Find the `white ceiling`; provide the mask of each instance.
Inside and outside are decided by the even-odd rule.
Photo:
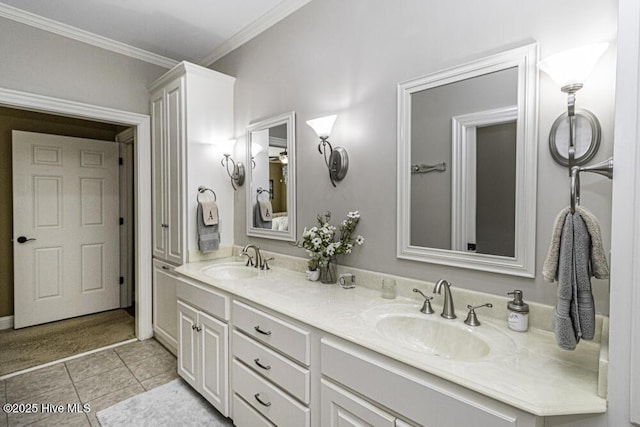
[[[137,50],[148,52],[161,58],[177,61],[183,60],[209,66],[213,61],[252,38],[311,0],[57,0],[0,0],[0,15],[78,39],[93,37],[96,45],[99,39],[106,44],[113,40],[125,48],[129,45]]]

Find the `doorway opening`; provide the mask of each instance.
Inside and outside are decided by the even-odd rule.
[[[133,195],[132,209],[134,218],[130,225],[149,224],[151,216],[150,173],[150,136],[149,132],[150,122],[149,116],[56,98],[43,96],[0,88],[0,107],[32,113],[43,113],[53,117],[93,121],[111,127],[116,126],[119,131],[128,129],[134,136],[135,141],[130,152],[133,165],[130,176],[134,183],[132,191]],[[153,335],[151,324],[151,243],[150,231],[143,227],[134,227],[134,239],[130,245],[132,254],[127,255],[134,261],[129,268],[133,289],[132,304],[135,308],[135,336],[139,339],[147,339]],[[11,316],[0,313],[0,330],[13,327]],[[12,259],[6,264],[7,257],[0,257],[6,265],[2,265],[2,271],[12,271]],[[0,253],[11,254],[10,249],[4,248],[0,245]],[[11,194],[11,189],[1,188],[4,194]],[[6,240],[10,243],[11,230]],[[0,298],[5,301],[11,298]]]

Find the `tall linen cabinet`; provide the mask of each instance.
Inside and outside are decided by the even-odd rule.
[[[155,82],[149,87],[150,97],[152,144],[152,196],[153,277],[153,324],[154,336],[175,354],[177,345],[176,281],[174,268],[198,257],[196,218],[197,189],[201,184],[216,191],[220,211],[221,247],[233,245],[232,191],[221,172],[222,168],[213,169],[218,160],[214,158],[215,146],[233,137],[233,90],[235,78],[186,62],[181,62]]]

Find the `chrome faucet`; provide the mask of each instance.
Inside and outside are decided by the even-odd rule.
[[[263,265],[262,264],[262,259],[259,247],[253,244],[249,244],[244,247],[242,253],[248,257],[247,266],[255,266],[253,267],[258,268]],[[251,256],[247,252],[249,248],[253,248],[255,253],[255,265],[253,264]]]
[[[444,279],[440,279],[435,285],[433,293],[441,294],[441,292],[443,286],[445,291],[444,296],[443,310],[441,316],[447,319],[456,319],[455,311],[450,289],[450,284]]]

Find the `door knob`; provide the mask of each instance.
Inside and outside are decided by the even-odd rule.
[[[22,244],[28,241],[33,241],[37,239],[33,238],[27,238],[24,236],[20,236],[17,238],[17,242],[21,244]]]

